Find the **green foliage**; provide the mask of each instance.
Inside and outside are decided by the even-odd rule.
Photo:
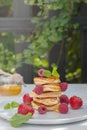
[[[0,6],[7,5],[12,5],[13,0],[0,0]]]
[[[4,33],[0,33],[0,69],[4,69],[3,70],[8,72],[13,73],[17,70],[15,69],[18,68],[21,64],[22,59],[22,55],[20,53],[16,54],[15,55],[14,46],[14,37],[12,33],[8,33],[2,32]]]
[[[81,35],[79,31],[75,31],[75,33],[74,31],[72,35],[71,33],[72,37],[72,41],[71,42],[66,44],[66,53],[67,51],[66,60],[66,78],[68,82],[82,82],[80,81],[81,71],[81,47],[80,43],[81,39]]]
[[[61,13],[59,13],[59,16],[55,16],[51,17],[50,18],[46,20],[47,16],[47,12],[49,11],[49,7],[50,9],[54,9],[54,6],[52,6],[52,4],[48,5],[50,4],[47,3],[46,5],[43,5],[43,1],[42,0],[42,5],[40,1],[39,6],[41,5],[41,10],[43,10],[43,12],[41,12],[39,16],[38,16],[33,19],[33,23],[36,23],[38,27],[37,28],[37,29],[31,37],[26,41],[28,41],[29,39],[30,43],[28,47],[29,48],[24,51],[24,56],[26,60],[24,61],[27,63],[31,63],[35,65],[36,67],[40,67],[40,66],[44,67],[48,67],[49,65],[48,57],[48,53],[52,48],[55,44],[59,44],[64,38],[65,40],[67,36],[65,35],[67,32],[69,27],[70,17],[68,17],[69,14],[67,12],[67,6],[69,6],[70,2],[68,2],[68,5],[67,3],[65,7],[65,2],[61,2],[60,0],[59,4],[57,1],[55,5],[56,7],[56,9],[62,9]],[[43,59],[45,62],[45,64],[42,63]],[[51,5],[52,7],[50,7],[50,5]],[[42,19],[43,17],[43,21]]]
[[[18,43],[24,41],[26,41],[28,44],[28,48],[24,50],[23,54],[20,54],[20,53],[16,55],[14,53],[14,47],[13,50],[9,50],[13,47],[6,46],[6,45],[3,40],[3,38],[0,42],[0,68],[4,69],[6,71],[10,71],[14,70],[18,67],[23,63],[30,64],[34,65],[36,68],[42,68],[40,67],[47,68],[49,67],[49,53],[54,46],[58,44],[65,44],[65,45],[67,49],[66,60],[68,64],[66,66],[66,78],[69,82],[70,81],[75,78],[79,79],[81,74],[80,62],[80,55],[78,51],[80,48],[80,44],[79,35],[77,29],[79,26],[79,24],[77,23],[72,24],[71,20],[73,16],[77,16],[79,15],[78,6],[81,2],[86,2],[87,4],[87,0],[24,0],[25,4],[30,4],[39,7],[39,12],[37,12],[37,16],[32,18],[32,23],[37,26],[35,26],[35,30],[31,33],[33,34],[27,38],[23,35],[22,35],[20,39],[17,40],[16,38],[15,42]],[[57,11],[58,14],[53,15],[50,17],[51,10],[52,11]],[[60,61],[58,60],[59,61],[57,65],[58,66]],[[23,62],[22,60],[23,58]]]
[[[29,43],[30,43],[27,50],[24,51],[25,62],[29,64],[30,63],[37,67],[47,67],[49,66],[48,54],[55,44],[59,44],[66,43],[65,45],[67,49],[66,52],[66,80],[71,81],[76,78],[78,83],[81,75],[80,55],[78,50],[80,49],[80,38],[77,29],[79,26],[79,24],[77,23],[72,24],[71,20],[73,16],[78,16],[79,14],[78,5],[82,2],[87,2],[87,0],[47,0],[24,0],[25,4],[29,4],[38,6],[40,10],[41,11],[37,12],[37,16],[34,18],[33,18],[32,22],[36,24],[36,28],[34,32],[30,38],[28,38]],[[58,15],[53,16],[49,17],[49,13],[53,10],[57,10],[58,11]],[[44,58],[46,64],[47,61],[47,66],[46,66],[41,62]],[[69,78],[70,76],[72,73],[72,78]],[[79,69],[80,71],[78,71]],[[61,55],[60,56],[61,58]]]

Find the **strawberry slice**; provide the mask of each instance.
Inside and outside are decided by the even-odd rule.
[[[74,109],[79,109],[83,104],[83,102],[81,98],[77,96],[72,96],[69,101],[70,103],[71,108]]]

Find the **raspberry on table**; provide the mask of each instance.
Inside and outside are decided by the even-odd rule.
[[[59,97],[61,103],[65,103],[69,104],[69,99],[67,95],[64,94]]]
[[[43,85],[36,85],[35,89],[34,87],[34,92],[39,95],[42,93],[43,93]]]
[[[66,82],[62,82],[61,84],[60,82],[61,91],[66,91],[68,87],[68,83]]]
[[[61,103],[59,106],[59,112],[63,114],[66,114],[68,111],[68,104],[64,103]]]
[[[45,114],[47,112],[47,108],[43,105],[39,107],[38,110],[39,114]]]
[[[28,95],[30,94],[27,93],[23,95],[23,102],[27,104],[30,104],[33,100],[33,98]]]
[[[20,114],[27,115],[25,114],[31,113],[33,116],[34,112],[34,109],[30,106],[26,104],[23,103],[18,106],[18,110],[17,113]]]

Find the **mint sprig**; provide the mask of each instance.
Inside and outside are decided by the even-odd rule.
[[[15,101],[12,101],[12,102],[5,104],[4,107],[5,110],[12,108],[14,108],[18,107],[19,103]]]
[[[19,127],[20,126],[24,123],[28,121],[32,116],[32,115],[33,114],[29,113],[26,115],[24,115],[16,113],[16,114],[13,115],[9,121],[11,125],[11,126],[15,127]]]
[[[52,71],[48,70],[46,70],[43,72],[43,76],[48,77],[54,76],[55,77],[59,78],[60,76],[60,75],[57,70],[59,68],[54,64],[52,64]]]
[[[52,75],[59,78],[60,76],[60,75],[57,70],[58,70],[58,67],[54,64],[52,64]]]
[[[43,73],[43,76],[47,77],[51,77],[51,71],[47,70],[46,69]]]

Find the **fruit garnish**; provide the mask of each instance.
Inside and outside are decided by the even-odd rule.
[[[61,103],[65,103],[69,104],[69,99],[67,95],[64,94],[59,97]]]
[[[19,103],[15,101],[13,101],[4,105],[4,109],[6,109],[15,108],[19,106]]]
[[[29,113],[25,115],[19,114],[17,113],[15,114],[11,117],[9,121],[12,126],[15,127],[19,127],[20,126],[27,121],[32,117],[32,113]]]
[[[10,109],[11,107],[10,103],[8,103],[4,105],[4,109]]]
[[[46,69],[43,73],[43,76],[46,77],[51,77],[52,73],[51,75],[51,71],[47,70]]]
[[[47,108],[43,105],[39,107],[38,110],[39,114],[45,114],[47,112]]]
[[[52,76],[57,77],[58,77],[59,79],[60,75],[57,70],[58,68],[56,64],[52,64]]]
[[[78,109],[83,105],[83,101],[80,97],[76,96],[72,96],[70,99],[70,105],[72,109]]]
[[[20,114],[27,115],[25,114],[31,113],[33,115],[34,114],[34,110],[33,107],[30,106],[26,104],[23,103],[18,106],[18,110],[17,113]]]
[[[68,111],[68,104],[64,103],[61,103],[59,106],[59,112],[63,114],[66,114]]]
[[[38,72],[38,76],[43,77],[43,72],[46,70],[44,69],[39,69]]]
[[[27,93],[23,95],[23,102],[27,104],[30,104],[32,102],[33,98],[28,95],[30,94]]]
[[[35,89],[34,87],[34,92],[39,95],[42,93],[43,93],[43,85],[36,85]]]
[[[38,70],[38,76],[43,77],[51,77],[51,76],[59,78],[60,76],[57,70],[58,68],[56,64],[52,64],[52,71],[44,69],[43,68]]]
[[[66,82],[62,82],[61,84],[60,82],[61,91],[66,91],[68,87],[68,83]]]

